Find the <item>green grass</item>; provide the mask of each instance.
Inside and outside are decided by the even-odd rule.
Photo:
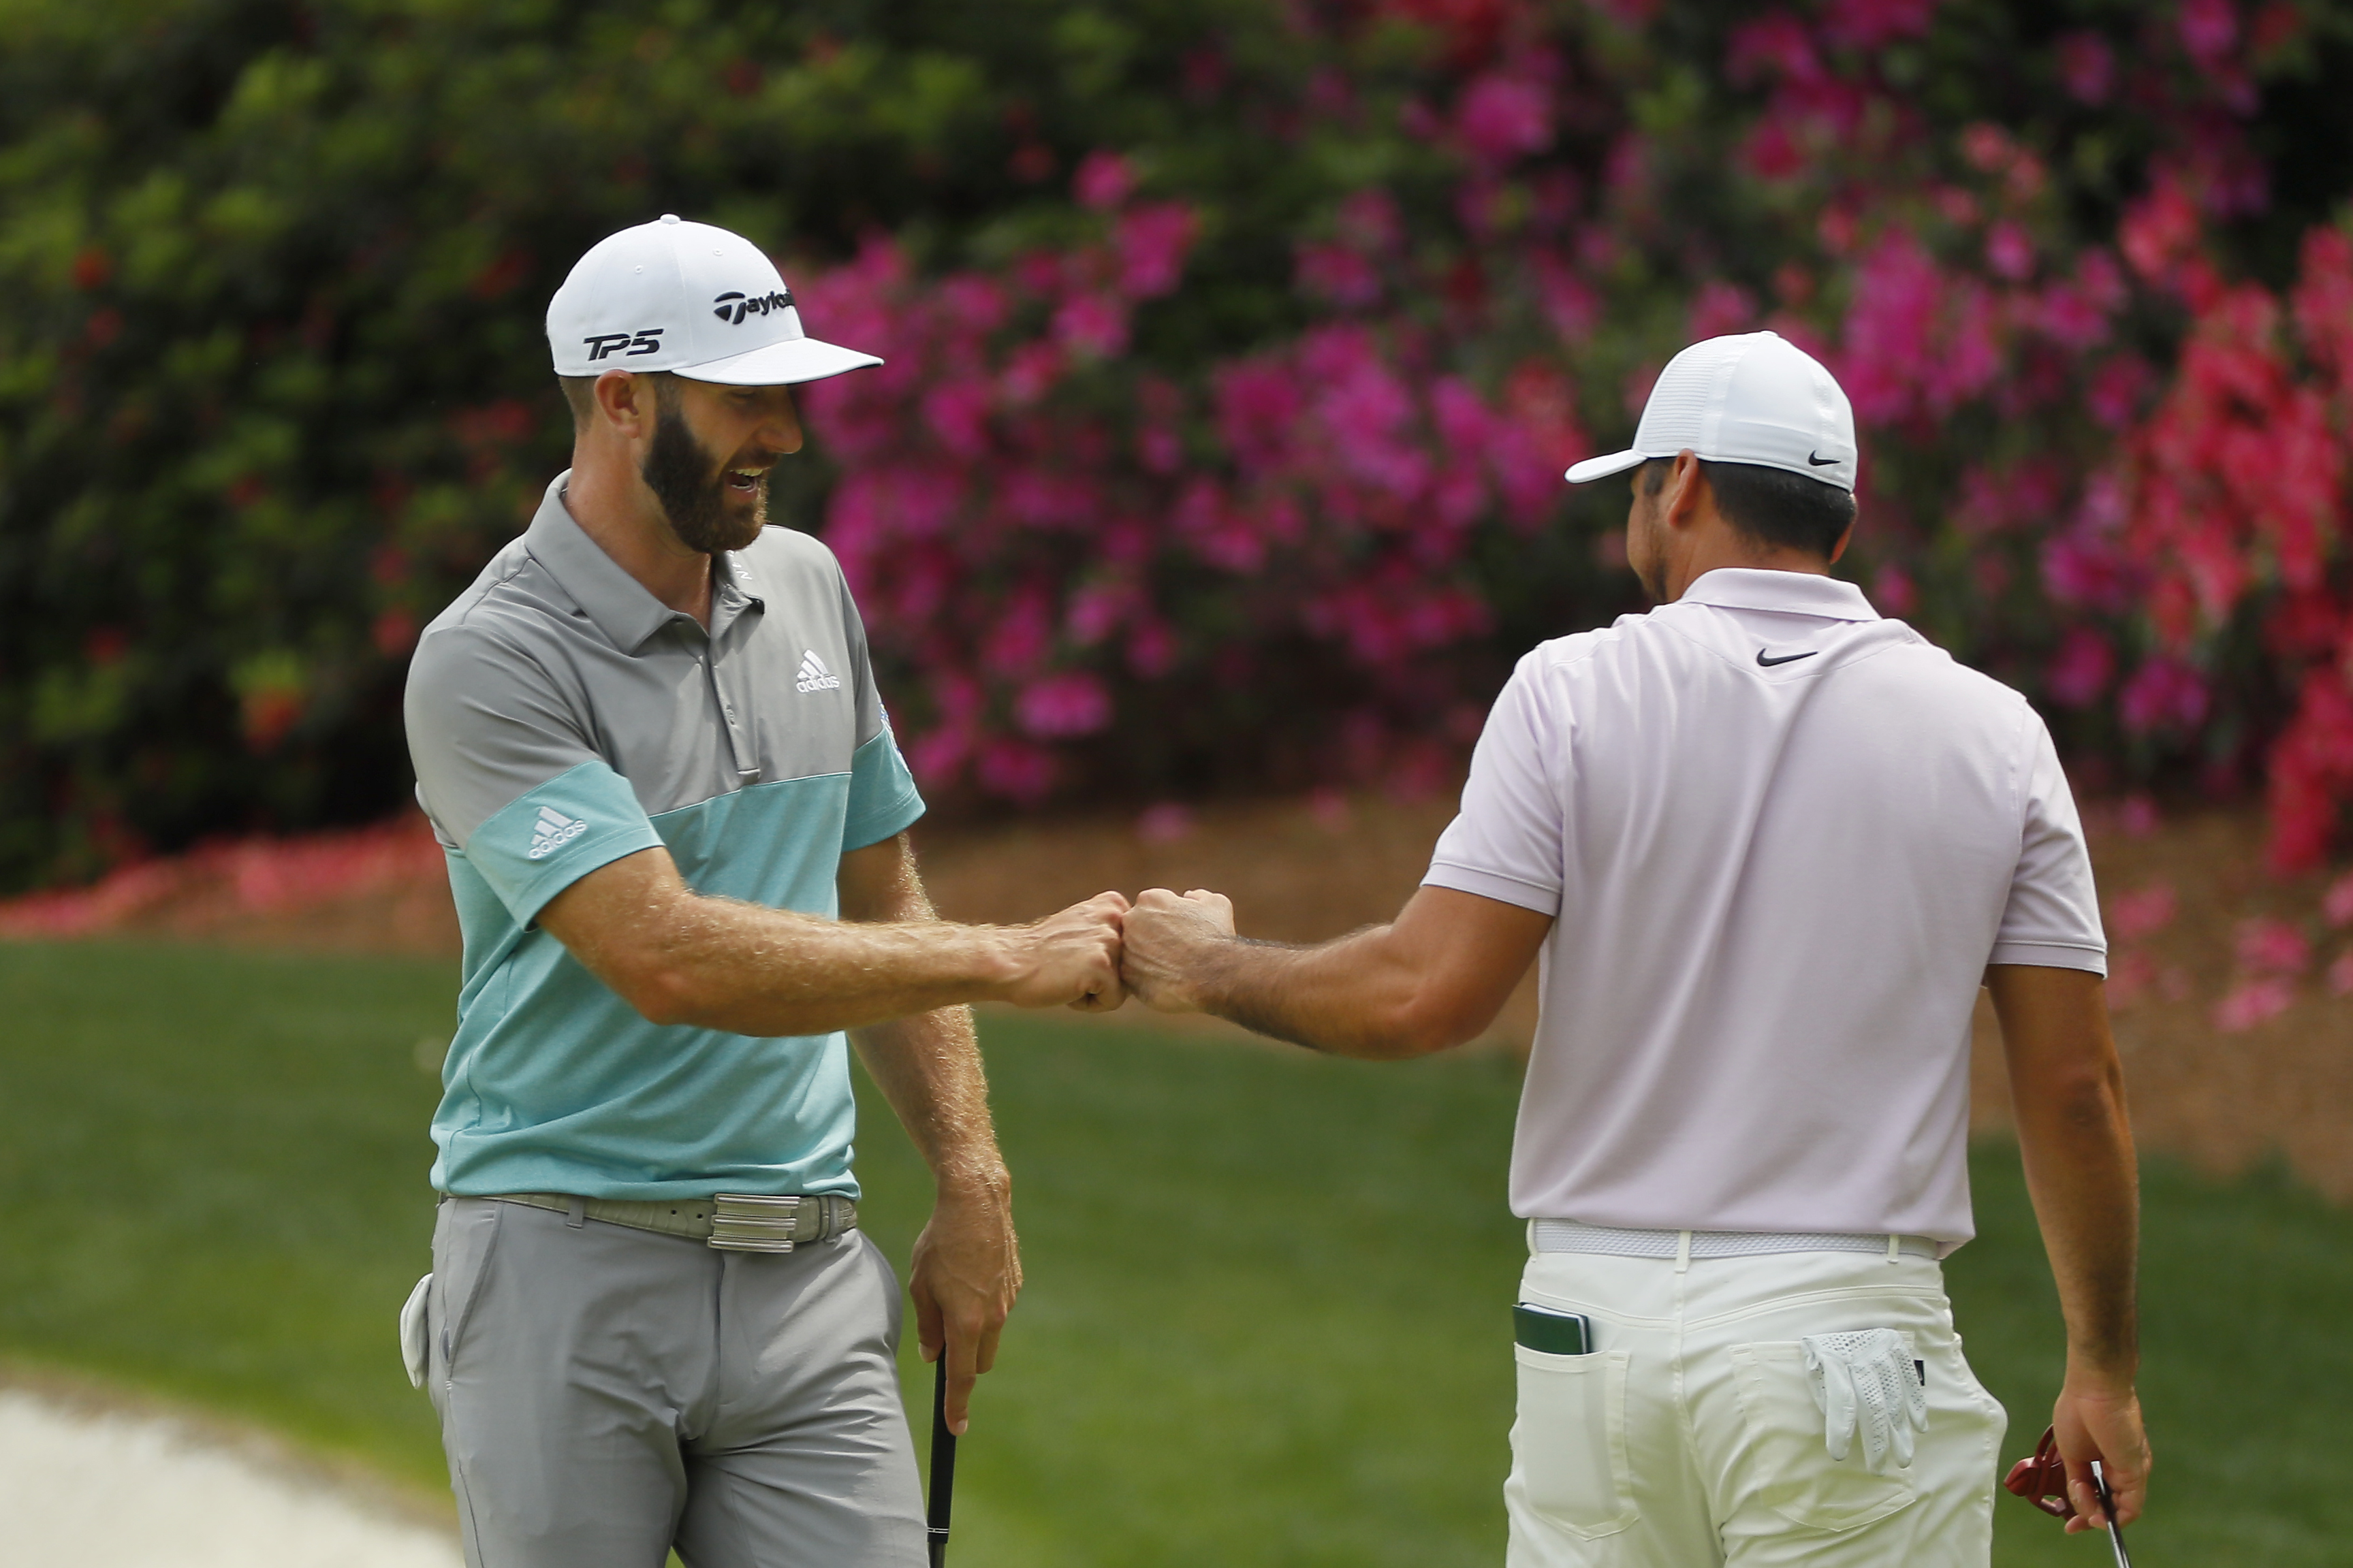
[[[1379,1068],[1112,1027],[996,1018],[987,1029],[1000,1121],[1017,1186],[1030,1282],[963,1452],[955,1559],[960,1564],[1493,1564],[1502,1551],[1501,1482],[1511,1384],[1506,1312],[1521,1253],[1501,1192],[1517,1073],[1492,1056]],[[453,979],[445,964],[113,944],[0,948],[0,1356],[81,1371],[242,1415],[427,1487],[443,1484],[429,1410],[399,1373],[392,1315],[426,1260],[431,1081],[416,1065],[417,1041],[447,1033]],[[2156,1508],[2133,1542],[2141,1564],[2341,1564],[2353,1534],[2353,1352],[2342,1329],[2353,1294],[2353,1220],[2274,1175],[2218,1184],[2158,1163],[2147,1172],[2147,1397],[2160,1453]],[[2012,1412],[2011,1457],[2042,1428],[2060,1363],[2055,1309],[2010,1150],[1987,1148],[1974,1161],[1982,1238],[1954,1259],[1951,1284],[1975,1365]],[[870,1097],[861,1165],[870,1229],[901,1260],[922,1216],[926,1183],[910,1151]],[[1999,1563],[2101,1564],[2105,1551],[2003,1498]],[[911,1405],[927,1409],[929,1372],[908,1360]]]

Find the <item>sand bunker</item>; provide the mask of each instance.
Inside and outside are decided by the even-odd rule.
[[[462,1560],[451,1534],[380,1509],[321,1475],[275,1461],[258,1445],[246,1445],[173,1416],[90,1406],[20,1388],[0,1388],[0,1519],[5,1540],[0,1557],[12,1563],[72,1564],[76,1568],[457,1568]]]

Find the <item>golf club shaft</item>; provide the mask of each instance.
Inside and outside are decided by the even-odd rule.
[[[2123,1541],[2120,1524],[2116,1521],[2116,1506],[2101,1464],[2095,1460],[2091,1465],[2098,1499],[2108,1521],[2107,1528],[2116,1568],[2131,1568],[2131,1562]]]
[[[947,1386],[947,1364],[944,1344],[936,1365],[933,1417],[931,1465],[927,1523],[930,1568],[943,1568],[949,1534],[957,1439],[947,1425],[944,1404]]]

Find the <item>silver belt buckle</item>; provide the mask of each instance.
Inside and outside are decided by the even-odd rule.
[[[712,1229],[707,1245],[715,1249],[786,1254],[794,1251],[797,1239],[809,1239],[800,1230],[801,1205],[822,1201],[799,1195],[719,1194],[712,1196]],[[821,1212],[817,1225],[813,1229],[822,1229]]]

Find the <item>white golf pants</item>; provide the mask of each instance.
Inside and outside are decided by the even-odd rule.
[[[1551,1355],[1516,1346],[1518,1402],[1505,1493],[1510,1530],[1508,1568],[1754,1568],[1799,1563],[1831,1568],[1983,1568],[1989,1563],[1992,1500],[2005,1413],[1970,1373],[1955,1333],[1939,1264],[1924,1258],[1841,1252],[1804,1252],[1686,1261],[1553,1252],[1531,1257],[1520,1300],[1591,1317],[1595,1349],[1588,1355]],[[1799,1342],[1804,1336],[1873,1328],[1907,1333],[1924,1367],[1929,1417],[1908,1466],[1869,1470],[1859,1442],[1832,1460]]]

